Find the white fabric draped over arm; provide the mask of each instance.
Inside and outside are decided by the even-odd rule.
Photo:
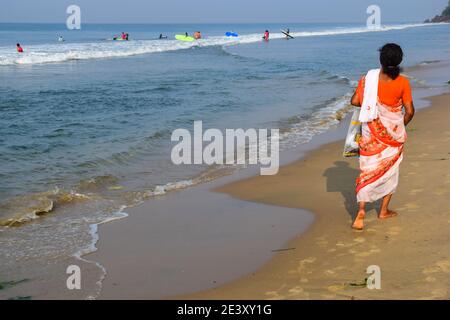
[[[373,69],[368,72],[365,78],[364,95],[359,118],[360,122],[365,123],[370,122],[374,120],[378,117],[378,110],[377,106],[378,98],[378,87],[379,81],[380,69]]]

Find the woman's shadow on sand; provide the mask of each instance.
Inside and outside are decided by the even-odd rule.
[[[342,161],[335,161],[334,166],[325,170],[323,176],[327,178],[327,192],[340,192],[344,198],[346,210],[353,220],[355,218],[357,211],[357,205],[355,188],[356,184],[356,179],[359,174],[359,170],[350,167],[348,162]],[[368,203],[366,206],[366,212],[367,212],[375,207],[375,203],[373,204]]]

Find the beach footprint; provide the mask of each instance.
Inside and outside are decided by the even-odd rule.
[[[340,241],[336,243],[336,247],[341,248],[348,248],[358,245],[358,243],[353,242],[345,243]]]
[[[444,299],[448,297],[448,289],[443,288],[439,288],[431,291],[431,295],[432,295],[431,299]]]
[[[334,293],[342,291],[345,289],[345,285],[339,284],[335,284],[337,285],[332,285],[327,287],[328,291],[329,291]]]
[[[327,247],[329,243],[327,239],[325,239],[327,238],[323,236],[321,237],[317,237],[316,240],[317,245],[319,245],[321,247]]]
[[[272,291],[268,291],[264,293],[268,298],[266,299],[273,300],[281,300],[285,299],[285,296],[281,295],[280,292],[287,287],[286,284],[282,284],[278,289]]]
[[[371,255],[379,253],[381,250],[378,248],[372,248],[369,250],[367,250],[357,253],[355,256],[359,258],[363,258],[371,256]]]
[[[441,188],[436,188],[434,192],[434,194],[439,196],[443,195],[448,192],[447,189]]]
[[[420,163],[418,162],[411,162],[409,163],[412,167],[419,168],[420,167]]]
[[[308,258],[301,260],[297,268],[297,272],[300,274],[304,274],[305,273],[309,274],[313,272],[311,271],[307,271],[307,269],[311,263],[312,265],[316,260],[316,258],[314,257],[308,257]]]
[[[353,241],[360,244],[365,242],[366,241],[365,238],[361,237],[356,237],[358,238],[353,239]]]
[[[423,153],[417,156],[419,158],[424,158],[430,156],[430,154],[428,153]]]
[[[441,260],[432,265],[427,267],[423,269],[422,274],[423,272],[426,276],[427,275],[438,273],[450,273],[450,260]]]
[[[306,292],[305,292],[303,288],[299,286],[296,286],[288,290],[289,295],[291,298],[298,299],[307,299],[309,298],[309,294]]]
[[[414,195],[414,196],[419,194],[423,192],[425,190],[423,189],[419,188],[417,189],[413,189],[410,191],[410,195]]]
[[[284,296],[279,294],[278,292],[274,291],[268,291],[270,292],[266,292],[265,295],[268,296],[267,300],[284,300],[285,298]]]
[[[397,226],[393,226],[395,227],[390,227],[386,233],[391,236],[393,236],[397,235],[401,232],[402,228]]]
[[[408,203],[402,207],[401,207],[397,210],[402,211],[417,211],[421,208],[420,207],[417,203],[410,202],[412,203]]]

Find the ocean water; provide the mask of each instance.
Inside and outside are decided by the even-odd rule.
[[[411,23],[386,25],[379,31],[368,31],[365,26],[352,24],[226,25],[83,25],[82,30],[68,31],[63,24],[0,24],[0,226],[0,274],[10,278],[38,276],[35,266],[44,267],[50,258],[56,259],[93,251],[93,226],[104,221],[125,216],[124,208],[169,191],[187,187],[233,171],[234,167],[174,166],[170,160],[172,130],[179,128],[192,129],[193,121],[202,119],[204,128],[280,128],[282,135],[281,148],[286,149],[308,142],[312,137],[337,123],[349,109],[349,98],[360,76],[370,68],[377,67],[378,55],[377,49],[387,42],[397,42],[405,49],[405,67],[450,58],[450,25],[427,25]],[[173,40],[176,33],[192,32],[201,30],[204,38],[192,44]],[[123,31],[129,32],[131,41],[119,42],[107,40]],[[295,39],[286,40],[279,30],[288,26]],[[227,30],[240,33],[238,39],[227,39],[224,34]],[[261,38],[265,29],[271,30],[271,40],[265,43]],[[20,55],[15,52],[16,42],[21,42],[25,52]],[[160,33],[167,35],[168,40],[157,40]],[[60,34],[66,39],[62,44],[56,41]]]

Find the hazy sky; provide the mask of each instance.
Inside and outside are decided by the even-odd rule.
[[[68,5],[75,4],[81,7],[83,23],[186,23],[237,22],[241,23],[270,22],[363,22],[367,20],[366,9],[370,4],[378,4],[382,10],[382,22],[394,22],[421,21],[441,12],[449,0],[286,0],[282,1],[270,0],[69,0],[0,0],[0,22],[65,22],[67,17],[66,10]]]

